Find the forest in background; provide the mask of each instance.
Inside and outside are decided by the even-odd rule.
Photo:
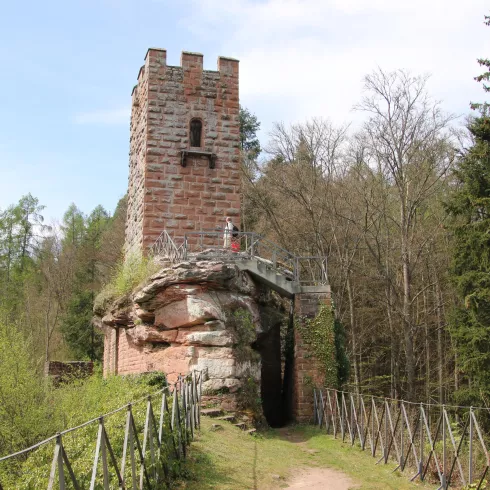
[[[243,180],[241,230],[258,232],[295,253],[327,256],[336,314],[347,332],[350,378],[344,389],[417,401],[490,405],[490,122],[487,103],[472,103],[473,115],[464,126],[427,92],[427,78],[402,71],[386,72],[379,69],[365,77],[363,97],[355,108],[364,115],[362,127],[355,131],[348,125],[336,126],[327,119],[314,119],[301,124],[275,124],[266,148],[262,149],[256,135],[261,123],[245,108],[240,111]],[[73,203],[56,226],[43,223],[43,205],[29,194],[0,213],[0,430],[9,432],[19,418],[15,394],[20,390],[27,396],[24,407],[41,407],[47,394],[39,388],[44,360],[102,359],[102,335],[91,323],[94,298],[116,273],[121,265],[127,202],[122,198],[112,216],[99,205],[86,216]],[[482,58],[478,62],[486,71],[476,79],[488,93],[490,61]],[[21,418],[37,427],[35,409],[30,419],[25,412]],[[17,444],[28,443],[38,431],[28,432]]]
[[[60,224],[46,226],[42,214],[44,208],[35,197],[29,194],[0,213],[0,313],[2,323],[16,329],[29,341],[38,372],[41,371],[45,360],[101,359],[103,342],[101,332],[93,328],[91,320],[94,300],[103,285],[109,281],[122,257],[126,211],[126,197],[120,200],[112,217],[102,206],[98,206],[88,215],[84,215],[73,203],[66,211]]]
[[[348,125],[335,125],[326,119],[314,119],[301,124],[276,124],[260,159],[258,143],[244,148],[242,222],[243,230],[259,232],[296,254],[328,256],[328,273],[337,315],[346,328],[351,374],[346,388],[356,392],[434,403],[453,402],[477,406],[490,405],[490,120],[487,103],[471,103],[474,112],[465,122],[448,112],[427,91],[428,76],[416,76],[401,70],[388,73],[378,69],[364,78],[363,96],[354,109],[364,115],[362,128],[354,132]],[[479,58],[478,62],[486,71],[474,79],[488,92],[490,60]],[[259,122],[249,114],[248,127],[258,129]]]

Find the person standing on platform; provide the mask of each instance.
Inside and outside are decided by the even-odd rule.
[[[230,248],[231,246],[232,235],[234,228],[234,226],[230,217],[226,217],[226,223],[224,233],[224,248]]]

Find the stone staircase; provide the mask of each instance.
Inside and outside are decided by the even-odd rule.
[[[249,426],[249,420],[247,416],[246,419],[242,416],[240,421],[240,416],[235,413],[226,413],[220,408],[206,408],[201,410],[201,415],[213,418],[217,421],[228,423],[232,424],[235,427],[246,432],[247,434],[252,435],[256,433],[256,429]],[[212,424],[212,430],[218,430],[221,426],[218,424]]]

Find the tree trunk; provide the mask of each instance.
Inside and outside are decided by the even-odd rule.
[[[444,326],[443,317],[443,313],[442,296],[438,279],[437,274],[435,274],[436,282],[436,301],[437,307],[436,311],[437,313],[437,342],[438,364],[438,385],[439,403],[444,405],[444,358],[442,340],[442,330]]]
[[[352,355],[353,360],[354,380],[356,393],[359,394],[360,390],[360,374],[359,370],[357,337],[356,324],[355,312],[353,295],[349,272],[347,272],[347,277],[346,284],[348,296],[350,316],[351,330],[351,341],[353,356]]]
[[[407,400],[412,401],[414,396],[415,382],[415,363],[413,347],[412,316],[411,293],[410,261],[409,242],[409,228],[405,200],[405,196],[402,195],[401,214],[401,253],[403,284],[403,311],[402,309],[406,360],[407,384]]]

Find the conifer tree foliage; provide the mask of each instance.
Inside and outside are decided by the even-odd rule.
[[[239,117],[240,119],[240,137],[242,150],[253,158],[257,158],[261,151],[260,143],[257,136],[257,132],[260,127],[260,123],[255,115],[250,112],[247,108],[240,107]]]
[[[30,357],[35,361],[36,369],[41,372],[41,361],[56,360],[100,359],[102,354],[102,336],[93,326],[91,321],[94,298],[111,276],[122,255],[126,210],[126,197],[121,199],[112,217],[99,205],[87,216],[74,204],[70,205],[60,226],[50,227],[45,225],[42,213],[44,208],[34,196],[28,194],[12,205],[0,211],[0,310],[6,320],[29,345]]]
[[[254,182],[257,177],[258,171],[257,161],[262,149],[258,138],[257,133],[260,128],[260,123],[255,115],[246,108],[240,106],[239,116],[240,124],[241,163],[242,173],[242,185],[245,192],[242,192],[241,213],[241,230],[246,231],[253,229],[256,223],[256,207],[254,203],[247,198],[251,195],[245,190]]]
[[[94,300],[97,294],[113,272],[113,267],[120,260],[124,238],[124,218],[126,214],[126,199],[122,198],[112,218],[102,206],[97,206],[87,218],[72,205],[65,215],[65,241],[76,246],[76,264],[73,281],[73,291],[64,313],[61,323],[61,331],[66,342],[77,359],[89,358],[93,360],[98,360],[102,358],[103,348],[103,340],[101,332],[95,330],[92,321],[92,313]]]
[[[459,186],[447,206],[448,211],[453,218],[452,228],[454,244],[452,268],[451,272],[458,296],[458,305],[455,307],[451,321],[451,330],[457,353],[461,378],[460,388],[456,393],[456,398],[463,403],[473,404],[490,403],[490,128],[489,103],[471,103],[472,108],[478,111],[479,115],[470,120],[468,127],[473,139],[473,145],[462,155],[455,173]],[[488,81],[490,75],[488,71],[475,78],[478,82]],[[490,60],[480,59],[478,64],[490,68]],[[485,16],[485,23],[490,26],[490,17]],[[483,83],[484,90],[488,92],[490,88]]]

